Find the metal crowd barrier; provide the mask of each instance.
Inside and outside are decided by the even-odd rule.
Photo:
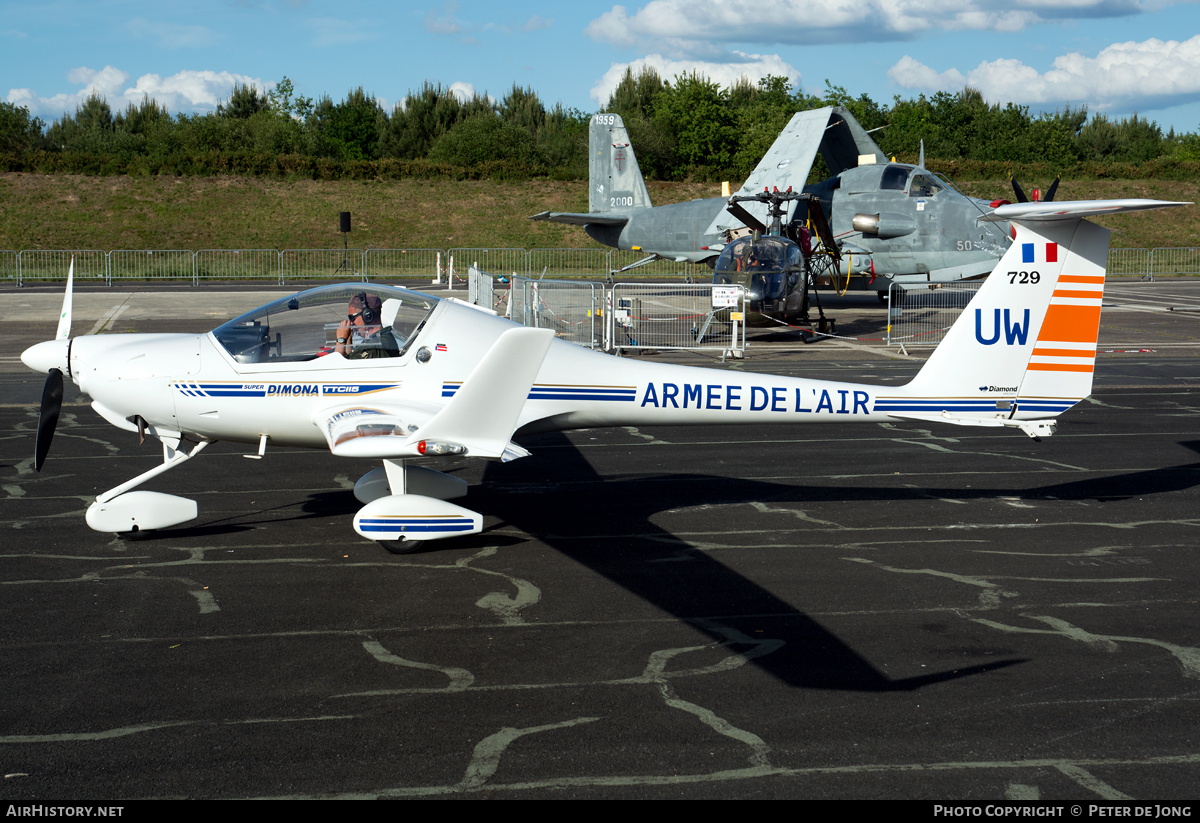
[[[745,350],[745,327],[744,318],[745,292],[743,286],[715,286],[711,284],[676,284],[621,283],[613,286],[609,293],[608,310],[608,349],[619,354],[624,350],[665,349],[717,350],[727,354]]]
[[[489,274],[480,270],[472,265],[468,270],[468,303],[495,311],[494,278]]]
[[[195,253],[193,265],[193,282],[197,284],[205,280],[239,280],[243,279],[270,280],[276,283],[281,283],[281,254],[275,249],[249,249],[247,250],[201,250]]]
[[[595,248],[591,249],[534,249],[529,251],[528,273],[533,279],[543,275],[554,278],[568,277],[603,281],[608,278],[610,270],[610,257],[609,250]]]
[[[1136,275],[1143,276],[1152,275],[1151,251],[1147,249],[1109,249],[1106,267],[1108,275]]]
[[[469,268],[474,266],[483,271],[489,272],[496,276],[523,276],[528,274],[528,252],[523,249],[501,248],[492,249],[482,248],[454,248],[447,250],[448,258],[453,261],[453,276],[462,279],[466,278]]]
[[[76,258],[76,277],[109,283],[137,280],[189,280],[196,284],[210,280],[244,279],[269,280],[279,284],[310,280],[387,280],[428,279],[433,283],[452,272],[461,281],[472,264],[496,276],[575,278],[607,282],[649,279],[659,282],[702,282],[709,279],[709,269],[702,264],[649,258],[641,252],[597,249],[511,249],[455,248],[447,250],[429,249],[203,250],[27,250],[19,252],[0,250],[0,281],[64,281],[72,253]],[[1163,248],[1147,249],[1109,249],[1107,264],[1110,276],[1138,276],[1151,281],[1157,275],[1200,275],[1200,248]]]
[[[605,349],[605,330],[603,312],[606,291],[602,283],[584,281],[515,277],[511,279],[510,299],[512,307],[511,319],[528,327],[553,329],[559,339],[593,349]]]
[[[891,284],[888,294],[888,319],[886,345],[935,345],[941,342],[949,328],[968,305],[984,281],[980,280],[943,284],[937,288],[925,288],[905,289],[897,284]]]
[[[431,282],[435,282],[448,265],[446,252],[439,249],[369,249],[364,252],[363,259],[364,270],[368,280],[427,279]]]
[[[641,252],[612,249],[609,253],[609,268],[612,273],[611,277],[616,280],[625,281],[632,279],[649,278],[681,281],[688,283],[707,280],[711,280],[711,270],[705,265],[672,260],[658,259],[629,268],[646,259],[647,255]]]
[[[172,250],[113,250],[108,254],[109,280],[127,279],[134,280],[165,280],[188,279],[195,282],[194,253],[190,251]]]
[[[1151,251],[1151,265],[1148,278],[1152,281],[1155,274],[1172,275],[1191,275],[1200,274],[1200,248],[1156,248]]]
[[[514,321],[530,327],[554,329],[558,338],[592,349],[620,352],[641,349],[717,350],[725,354],[744,352],[746,346],[744,315],[745,289],[741,286],[715,286],[711,284],[679,284],[623,283],[607,288],[604,283],[574,280],[516,277],[511,279],[508,316]]]
[[[19,282],[19,254],[14,251],[2,251],[0,254],[0,281],[11,280],[15,282]]]
[[[285,250],[280,253],[280,285],[293,281],[324,280],[335,281],[366,280],[362,249],[309,249],[307,250]]]
[[[100,280],[107,285],[112,285],[109,273],[109,254],[99,250],[26,250],[19,253],[18,285],[28,281],[66,281],[72,258],[75,260],[74,276],[77,282]]]

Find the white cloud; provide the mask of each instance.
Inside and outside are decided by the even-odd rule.
[[[211,45],[217,40],[216,32],[206,27],[199,25],[187,25],[149,21],[143,18],[136,18],[127,23],[127,28],[135,37],[152,37],[158,39],[162,47],[171,48],[200,47]]]
[[[336,18],[313,18],[305,21],[304,25],[317,33],[313,43],[319,47],[340,46],[378,39],[383,33],[370,21],[359,21],[353,22]]]
[[[273,82],[229,72],[185,70],[164,78],[156,73],[140,76],[132,86],[128,86],[129,74],[112,66],[99,70],[82,67],[68,71],[68,82],[83,86],[78,91],[40,98],[30,89],[9,89],[7,101],[30,108],[31,113],[53,118],[65,113],[71,113],[93,93],[102,95],[114,111],[124,109],[129,102],[138,105],[146,94],[171,111],[209,111],[228,98],[235,83],[256,86],[263,92],[275,86]]]
[[[456,81],[450,85],[448,89],[449,93],[457,97],[461,103],[465,103],[474,97],[476,93],[473,84],[460,81]]]
[[[545,29],[552,27],[554,23],[554,18],[543,18],[534,13],[523,25],[523,30],[529,32]]]
[[[912,39],[927,31],[948,30],[1018,31],[1034,24],[1072,19],[1134,15],[1150,9],[1153,0],[1015,0],[1003,3],[994,0],[786,0],[653,0],[632,14],[620,4],[591,21],[584,32],[592,38],[625,48],[654,44],[674,57],[712,48],[717,44],[826,44],[832,42],[872,42]],[[1175,1],[1161,0],[1158,5]]]
[[[1014,102],[1033,105],[1060,105],[1068,102],[1085,103],[1095,109],[1149,110],[1200,100],[1200,34],[1185,41],[1162,41],[1157,39],[1113,44],[1091,57],[1075,52],[1058,57],[1050,70],[1043,73],[1014,59],[986,60],[964,75],[955,68],[939,73],[908,56],[901,59],[887,73],[900,86],[924,91],[955,90],[967,85],[978,88],[990,102]]]
[[[461,4],[455,0],[450,0],[439,8],[431,9],[426,13],[424,20],[424,26],[430,33],[448,35],[457,34],[465,31],[467,27],[455,17]]]
[[[956,91],[967,85],[966,78],[956,69],[951,69],[943,73],[939,73],[909,56],[906,55],[887,71],[888,76],[901,87],[929,92],[942,91]]]
[[[763,55],[734,52],[736,59],[732,62],[705,62],[693,60],[671,60],[660,54],[651,54],[628,63],[613,63],[610,68],[591,90],[590,97],[601,105],[606,103],[624,75],[627,68],[632,70],[635,76],[645,67],[651,67],[667,81],[678,75],[698,73],[723,86],[729,87],[744,75],[755,83],[770,75],[785,76],[795,85],[799,84],[801,74],[777,55]]]

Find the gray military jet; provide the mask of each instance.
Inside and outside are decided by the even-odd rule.
[[[943,177],[925,169],[923,151],[918,165],[891,163],[849,111],[839,106],[796,113],[735,197],[791,188],[816,196],[832,236],[819,232],[823,266],[808,266],[815,276],[825,272],[824,282],[843,288],[876,290],[883,299],[891,282],[911,287],[981,278],[990,273],[1011,242],[1008,224],[978,223],[977,218],[991,210],[991,203],[963,196]],[[590,189],[588,213],[543,212],[530,218],[583,226],[588,235],[604,245],[669,259],[713,264],[732,238],[755,230],[766,233],[767,204],[749,203],[732,213],[724,197],[653,207],[624,124],[619,114],[594,114],[590,128]],[[813,225],[810,199],[791,200],[783,219],[783,236],[798,239],[800,226]],[[834,176],[818,183],[805,185],[818,151]]]

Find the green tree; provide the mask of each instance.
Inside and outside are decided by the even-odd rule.
[[[267,94],[261,94],[256,86],[235,83],[229,99],[217,107],[217,116],[245,119],[254,114],[269,108],[270,102]]]
[[[0,152],[10,152],[17,155],[40,147],[43,141],[43,132],[45,125],[39,118],[31,117],[27,107],[0,101]]]
[[[314,106],[312,98],[301,96],[296,96],[293,82],[285,75],[267,95],[268,106],[270,110],[289,118],[304,121],[312,113]]]
[[[384,128],[380,145],[383,156],[410,159],[425,158],[436,141],[456,125],[469,117],[495,110],[486,96],[477,95],[464,102],[440,84],[435,85],[426,81],[418,92],[409,92],[402,103],[395,106]]]
[[[500,103],[499,112],[505,122],[527,130],[534,138],[546,122],[547,111],[535,91],[531,88],[521,88],[514,83],[513,87]]]
[[[1142,118],[1136,112],[1123,120],[1110,120],[1105,114],[1095,114],[1079,131],[1075,143],[1080,159],[1105,162],[1143,162],[1162,156],[1168,150],[1168,144],[1158,124]]]
[[[386,116],[374,97],[366,94],[361,86],[350,91],[344,100],[335,105],[327,95],[321,98],[308,122],[309,127],[315,131],[315,154],[355,160],[379,158],[380,135],[385,129]]]
[[[681,163],[688,167],[704,167],[723,170],[728,169],[737,151],[738,136],[726,93],[718,84],[699,74],[676,76],[673,86],[666,89],[657,96],[654,103],[656,119],[669,124],[674,133],[676,152]]]
[[[781,76],[766,76],[758,85],[756,94],[736,113],[737,129],[740,139],[739,148],[733,159],[731,170],[731,179],[744,180],[757,165],[794,114],[807,107],[802,96],[792,96],[790,80]]]
[[[604,107],[604,111],[621,115],[626,123],[635,118],[649,118],[653,113],[655,99],[667,86],[654,68],[645,65],[635,76],[631,67],[627,67],[623,76]]]
[[[141,103],[136,106],[132,103],[128,104],[125,112],[117,114],[114,119],[114,129],[136,134],[143,134],[164,123],[168,123],[173,119],[165,107],[145,94]]]
[[[532,136],[525,130],[516,125],[505,123],[496,113],[485,113],[467,119],[452,128],[434,144],[428,156],[430,161],[459,166],[470,166],[489,161],[508,161],[528,163],[534,159],[534,142]]]

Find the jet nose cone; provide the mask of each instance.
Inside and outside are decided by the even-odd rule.
[[[21,358],[22,362],[28,367],[37,372],[47,373],[53,368],[57,368],[65,374],[68,370],[67,356],[70,341],[66,339],[41,342],[23,351]]]

